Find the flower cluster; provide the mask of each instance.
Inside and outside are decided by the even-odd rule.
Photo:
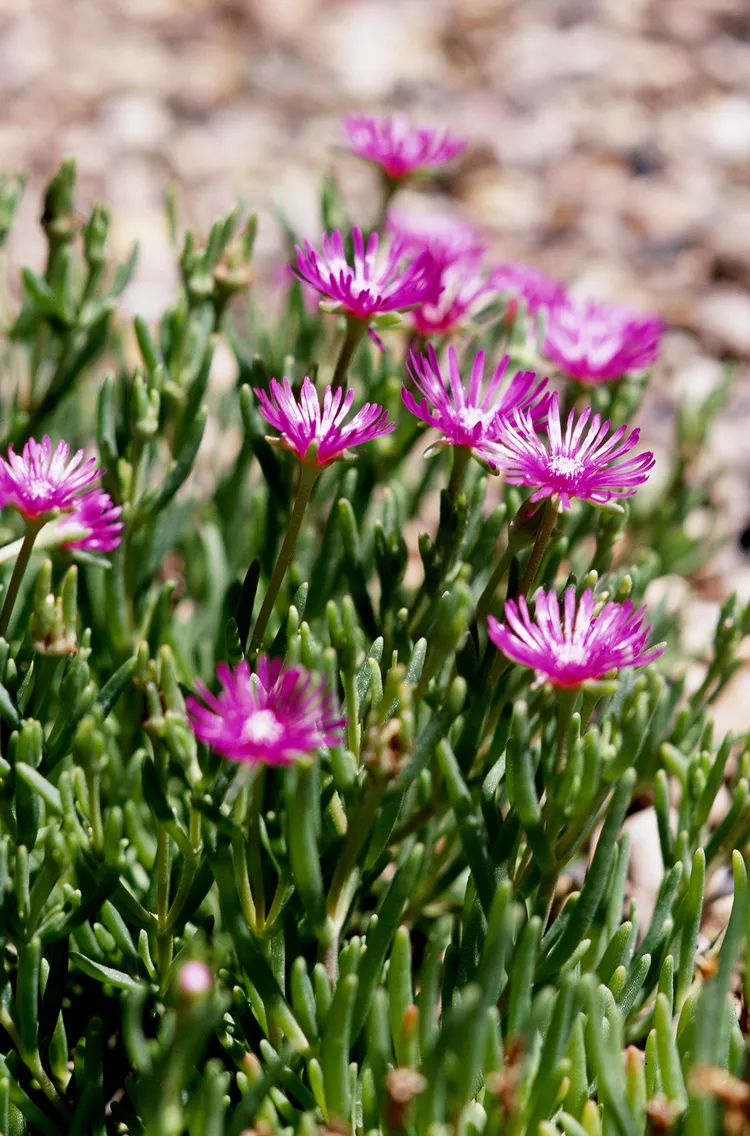
[[[9,445],[7,459],[0,458],[0,508],[9,507],[20,513],[26,521],[41,524],[62,513],[55,531],[61,545],[68,548],[100,552],[112,551],[119,543],[123,525],[120,519],[121,507],[115,506],[107,493],[98,489],[83,492],[100,474],[94,457],[84,461],[84,450],[78,450],[71,458],[69,445],[61,440],[53,450],[50,438],[45,435],[40,443],[33,439],[27,441],[20,455]]]
[[[456,353],[452,346],[448,351],[448,385],[444,379],[433,347],[429,347],[426,356],[409,355],[408,371],[414,384],[422,398],[418,401],[407,387],[402,388],[402,399],[407,409],[426,424],[440,431],[443,445],[464,447],[495,471],[498,467],[497,446],[505,422],[515,411],[526,411],[532,421],[538,420],[546,411],[546,379],[538,380],[533,371],[519,372],[503,387],[509,358],[503,358],[486,384],[484,380],[485,354],[481,351],[476,354],[470,373],[468,393],[461,376]]]
[[[344,128],[349,147],[355,154],[376,164],[390,181],[400,181],[410,176],[441,167],[463,152],[466,146],[465,140],[451,138],[449,134],[422,127],[413,127],[405,115],[397,113],[390,116],[380,118],[372,116],[350,114],[344,118]]]
[[[345,720],[338,711],[334,698],[319,677],[297,667],[284,668],[281,661],[259,656],[254,675],[244,659],[233,671],[225,663],[217,666],[217,676],[223,690],[215,696],[200,682],[197,687],[201,699],[190,697],[186,704],[191,724],[197,738],[232,761],[255,764],[281,765],[288,764],[324,746],[335,746],[341,742]]]
[[[659,646],[647,650],[646,643],[652,627],[644,624],[645,606],[635,611],[631,602],[606,602],[596,614],[597,600],[591,590],[586,590],[577,603],[575,586],[565,591],[562,614],[557,594],[539,589],[535,598],[535,616],[531,615],[525,597],[505,603],[505,626],[492,616],[489,617],[489,636],[496,647],[512,661],[534,670],[538,681],[562,688],[575,688],[626,667],[647,665],[661,655],[664,648]]]
[[[346,456],[348,450],[395,430],[395,423],[389,421],[387,410],[376,404],[365,403],[349,422],[345,421],[352,407],[354,391],[333,390],[330,385],[325,390],[322,409],[318,393],[309,377],[305,377],[298,400],[295,399],[290,380],[285,377],[282,384],[272,378],[269,394],[259,389],[254,390],[260,402],[262,415],[280,434],[280,439],[272,439],[296,454],[300,461],[323,467]]]
[[[658,356],[663,325],[659,316],[639,315],[624,305],[603,303],[593,300],[578,301],[565,297],[549,306],[545,326],[544,355],[566,374],[584,383],[601,383],[617,379],[630,372],[643,370],[653,365]]]
[[[639,429],[629,431],[625,424],[610,433],[611,424],[587,407],[576,421],[575,409],[569,413],[564,434],[562,430],[558,397],[555,392],[550,399],[546,428],[547,444],[537,433],[538,419],[527,410],[517,409],[503,422],[494,439],[493,452],[507,482],[532,489],[531,502],[547,497],[557,497],[563,509],[569,508],[572,498],[603,504],[615,497],[632,496],[647,479],[655,461],[653,454],[648,452],[622,460],[638,443]]]
[[[560,282],[531,267],[520,263],[506,262],[496,267],[491,274],[491,285],[497,293],[506,294],[515,300],[522,300],[530,314],[548,310],[565,300],[565,290]]]
[[[409,257],[406,245],[398,240],[391,243],[382,261],[378,261],[379,235],[372,233],[365,244],[361,229],[353,228],[353,264],[349,263],[341,234],[337,231],[322,236],[320,253],[307,241],[296,247],[297,261],[296,275],[336,305],[340,311],[351,317],[368,322],[375,317],[389,313],[397,313],[423,302],[435,302],[440,294],[439,265],[428,250]]]
[[[427,249],[440,263],[452,263],[462,260],[472,260],[480,258],[486,250],[486,244],[479,230],[473,225],[461,218],[434,212],[425,212],[394,207],[387,213],[386,228],[391,237],[402,244],[408,252],[417,253]]]

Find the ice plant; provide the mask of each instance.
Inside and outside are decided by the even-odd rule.
[[[622,460],[638,443],[639,429],[628,432],[627,424],[610,433],[611,424],[587,407],[576,421],[576,411],[571,409],[563,435],[557,392],[550,399],[545,441],[537,431],[539,423],[528,410],[520,409],[503,419],[493,440],[493,456],[508,483],[532,488],[531,502],[554,497],[562,509],[569,509],[574,498],[604,505],[613,498],[632,496],[647,479],[656,459],[649,451]]]
[[[305,377],[299,399],[295,399],[289,379],[285,377],[282,384],[272,379],[270,394],[255,388],[264,418],[281,434],[279,438],[270,440],[296,454],[301,463],[298,489],[289,523],[253,633],[252,648],[259,649],[277,595],[293,553],[304,515],[316,479],[321,469],[335,461],[348,457],[350,448],[372,440],[395,429],[395,423],[389,421],[387,411],[377,404],[365,404],[349,422],[344,422],[353,404],[354,392],[326,387],[321,409],[319,395],[309,377]]]
[[[409,354],[408,372],[421,398],[417,399],[406,387],[402,387],[402,399],[407,409],[427,425],[439,431],[442,438],[427,453],[449,446],[458,447],[494,472],[498,469],[496,447],[504,421],[515,412],[525,412],[533,423],[545,413],[547,399],[544,394],[547,379],[538,379],[533,371],[518,372],[505,384],[508,356],[502,359],[486,384],[484,379],[485,353],[479,350],[473,360],[467,389],[461,375],[455,349],[450,347],[447,354],[448,374],[446,383],[434,349],[430,344],[426,355]]]
[[[405,114],[397,113],[384,117],[356,114],[345,115],[344,128],[349,146],[353,153],[376,164],[390,182],[399,182],[412,175],[442,167],[463,151],[467,144],[465,140],[451,137],[448,133],[412,125]]]
[[[12,445],[8,449],[7,459],[0,458],[0,507],[10,507],[21,513],[26,520],[36,521],[57,510],[68,510],[74,508],[77,495],[99,475],[95,457],[84,461],[84,450],[79,450],[70,458],[70,447],[65,441],[59,441],[53,453],[50,438],[45,436],[40,443],[31,438],[25,444],[21,455],[16,454]]]
[[[440,294],[440,265],[428,250],[410,256],[404,243],[398,239],[391,243],[384,257],[378,259],[379,235],[373,232],[365,243],[361,229],[355,227],[352,232],[353,264],[348,262],[341,233],[337,231],[322,236],[320,253],[306,240],[303,248],[296,246],[297,262],[296,275],[304,282],[312,286],[331,302],[328,310],[343,313],[347,319],[347,331],[335,368],[332,382],[335,389],[343,384],[350,361],[365,330],[379,342],[372,326],[381,328],[393,325],[399,313],[426,301],[435,302]]]
[[[381,405],[365,403],[347,423],[354,398],[354,391],[333,390],[331,386],[326,387],[321,408],[319,394],[309,377],[305,377],[298,400],[296,399],[289,379],[285,377],[282,384],[275,379],[270,380],[270,394],[256,387],[255,392],[261,404],[261,414],[280,434],[280,439],[270,439],[296,454],[301,462],[323,467],[346,456],[351,447],[363,444],[395,429],[395,423],[388,420],[388,412]]]
[[[533,314],[562,302],[565,297],[565,290],[560,282],[529,266],[513,262],[506,262],[497,266],[491,274],[491,281],[498,292],[507,293],[515,299],[523,301],[528,311]]]
[[[659,317],[652,314],[639,314],[623,304],[601,302],[591,299],[580,301],[568,298],[549,309],[545,326],[544,355],[565,373],[583,383],[600,383],[618,379],[627,373],[649,368],[658,357],[663,325]]]
[[[75,499],[73,510],[63,515],[56,523],[56,534],[60,539],[62,547],[95,552],[110,552],[120,544],[123,522],[119,520],[123,508],[114,505],[109,495],[101,490],[92,490]]]
[[[215,696],[202,684],[196,684],[201,698],[189,697],[186,706],[191,726],[197,738],[230,760],[242,763],[274,765],[288,764],[322,746],[335,746],[341,742],[345,719],[340,715],[333,695],[319,676],[297,667],[283,668],[281,661],[259,656],[253,675],[247,662],[243,659],[234,670],[222,662],[216,669],[222,690]]]
[[[486,306],[489,299],[496,291],[491,281],[481,270],[477,262],[458,261],[446,265],[441,274],[442,293],[436,302],[426,302],[418,306],[411,315],[412,326],[417,333],[425,338],[449,335],[465,327],[476,313]]]
[[[646,648],[651,626],[644,625],[645,607],[635,610],[631,602],[607,602],[596,615],[597,600],[592,590],[585,590],[577,604],[575,587],[571,586],[565,592],[562,612],[556,591],[539,589],[535,598],[535,614],[532,618],[525,596],[505,603],[505,625],[490,615],[488,621],[490,638],[499,651],[514,662],[534,670],[537,680],[558,687],[572,689],[602,678],[627,666],[643,666],[653,661],[663,653],[663,647]]]
[[[65,441],[59,441],[53,453],[50,437],[45,435],[40,443],[32,438],[27,441],[20,456],[10,444],[6,460],[0,457],[0,507],[10,507],[21,513],[26,523],[26,532],[15,563],[0,612],[0,635],[5,635],[18,591],[38,533],[48,520],[59,511],[67,512],[75,509],[80,494],[99,474],[94,457],[84,461],[84,450],[79,450],[70,458],[70,447]]]
[[[463,219],[443,214],[398,208],[391,208],[386,219],[386,229],[394,240],[402,242],[407,251],[416,252],[426,249],[437,259],[445,264],[466,260],[475,261],[482,255],[486,247],[478,228]]]

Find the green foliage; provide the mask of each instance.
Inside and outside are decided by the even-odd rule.
[[[739,666],[750,615],[733,597],[724,604],[701,686],[687,697],[678,626],[669,626],[668,660],[558,703],[520,667],[499,665],[480,619],[518,589],[538,535],[518,490],[493,484],[477,464],[457,470],[435,506],[431,493],[449,473],[445,455],[420,463],[418,429],[400,413],[401,339],[378,355],[365,340],[356,350],[351,372],[362,398],[389,407],[399,429],[320,473],[264,639],[269,652],[327,676],[348,717],[345,742],[312,762],[246,773],[195,742],[184,703],[197,678],[212,684],[216,663],[251,657],[253,628],[292,508],[296,469],[292,455],[270,446],[250,388],[332,367],[328,317],[310,314],[296,282],[277,321],[264,321],[248,293],[256,221],[230,214],[201,243],[189,230],[181,240],[181,296],[155,330],[136,318],[137,366],[126,366],[115,303],[135,264],[110,264],[105,211],[77,220],[73,165],[67,162],[48,187],[42,219],[49,254],[43,274],[24,269],[21,305],[5,329],[5,353],[24,381],[4,388],[4,443],[45,431],[73,442],[97,438],[105,488],[122,508],[123,540],[112,556],[38,549],[23,580],[0,656],[0,1132],[49,1136],[239,1136],[244,1131],[312,1136],[319,1126],[374,1135],[458,1133],[462,1136],[631,1136],[666,1131],[708,1136],[747,1122],[746,1031],[750,905],[745,855],[750,838],[750,748],[746,738],[715,738],[709,709]],[[692,571],[701,558],[685,524],[692,508],[712,504],[694,480],[694,465],[722,389],[697,418],[680,418],[670,490],[652,517],[578,505],[555,531],[537,579],[640,601],[649,582],[666,572]],[[627,894],[629,839],[622,825],[635,800],[654,803],[665,875],[647,926]],[[706,889],[731,862],[734,894],[729,926],[711,943],[700,935]],[[213,353],[222,333],[231,339],[239,369],[237,389],[219,399],[210,388]],[[595,394],[616,422],[633,413],[643,385],[627,379]],[[228,463],[209,450],[207,401],[219,430],[242,428],[240,449]],[[22,183],[0,182],[0,237],[8,230]],[[322,199],[326,216],[343,212],[330,181]],[[725,784],[732,801],[717,823],[711,810]],[[191,962],[207,967],[202,989],[185,979]],[[8,584],[19,544],[0,559]],[[496,345],[503,332],[487,324],[477,335]]]

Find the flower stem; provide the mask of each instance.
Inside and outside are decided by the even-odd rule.
[[[302,463],[299,484],[287,530],[253,631],[249,653],[252,657],[258,653],[280,588],[293,555],[305,511],[320,469],[316,466],[308,465]]]
[[[467,448],[463,446],[453,446],[453,462],[451,474],[447,488],[448,495],[452,503],[455,503],[456,499],[461,488],[462,481],[471,456],[471,451]]]
[[[571,719],[574,707],[578,694],[578,688],[569,689],[565,688],[558,688],[557,693],[558,711],[556,756],[555,769],[558,776],[563,774],[566,762]]]
[[[383,197],[376,227],[379,232],[383,229],[386,219],[389,207],[393,198],[405,179],[392,177],[384,173],[382,179],[383,193]]]
[[[334,392],[345,385],[349,367],[354,354],[366,330],[367,324],[365,320],[349,316],[346,321],[346,330],[334,371],[331,385]]]
[[[509,542],[490,578],[477,603],[475,620],[479,624],[489,612],[493,597],[500,582],[507,573],[511,561],[517,550],[513,543]]]
[[[159,977],[162,984],[166,983],[167,973],[172,962],[173,940],[168,930],[170,869],[170,858],[169,835],[163,825],[159,824],[157,831],[157,920],[158,924],[157,943]],[[169,754],[165,746],[160,746],[157,759],[160,778],[166,794],[169,765]]]
[[[260,827],[265,783],[265,768],[261,766],[253,781],[249,838],[251,887],[256,916],[256,924],[259,931],[263,931],[266,918],[265,890],[264,886]]]
[[[28,519],[25,535],[18,554],[8,586],[0,615],[0,637],[5,637],[17,595],[30,558],[37,535],[43,526],[44,522],[37,519]]]
[[[547,498],[539,529],[520,585],[519,594],[526,596],[533,585],[555,525],[557,518],[557,508],[553,498]]]

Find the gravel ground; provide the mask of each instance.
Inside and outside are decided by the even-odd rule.
[[[29,183],[11,248],[12,262],[38,263],[42,254],[37,222],[41,187],[65,154],[78,160],[82,202],[102,200],[111,208],[114,246],[124,253],[135,238],[142,244],[138,275],[125,298],[125,311],[155,319],[174,291],[174,268],[166,237],[162,195],[169,184],[179,185],[183,217],[201,230],[240,197],[261,213],[258,255],[270,276],[283,253],[275,212],[280,208],[298,229],[315,236],[321,227],[317,209],[319,175],[333,165],[348,199],[369,222],[377,205],[371,171],[338,150],[340,115],[347,110],[407,110],[416,120],[443,125],[470,138],[470,149],[437,191],[457,198],[465,215],[486,228],[498,255],[525,259],[559,276],[580,291],[621,298],[661,311],[671,326],[644,423],[649,441],[664,453],[676,403],[704,396],[721,376],[721,359],[736,358],[742,367],[729,406],[712,433],[704,476],[712,478],[730,540],[686,597],[675,588],[696,652],[710,639],[720,598],[733,588],[750,599],[750,564],[736,540],[750,517],[750,382],[750,5],[744,0],[268,0],[0,0],[0,170],[28,170]],[[740,675],[720,707],[720,724],[746,730],[749,673]]]

